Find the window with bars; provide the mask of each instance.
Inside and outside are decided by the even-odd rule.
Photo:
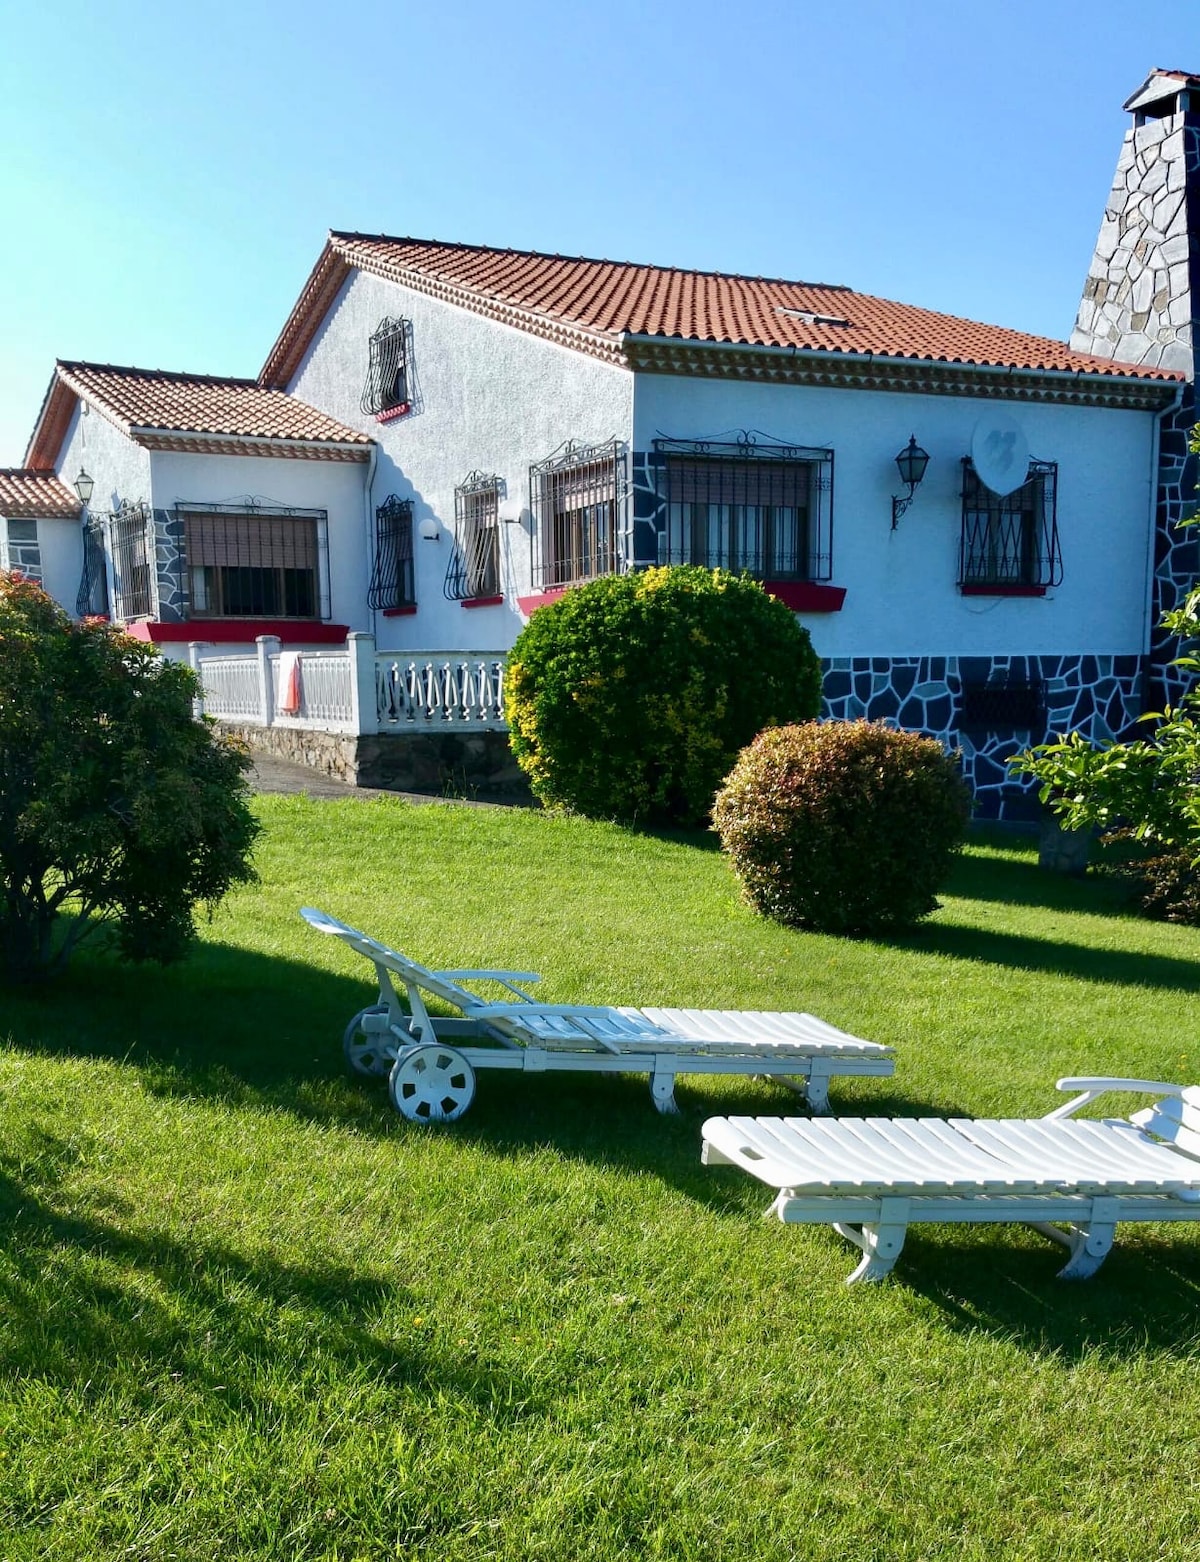
[[[152,563],[154,556],[151,513],[148,504],[123,504],[121,510],[110,517],[109,525],[113,578],[113,616],[123,622],[154,616],[155,602]]]
[[[832,491],[833,457],[832,450],[761,443],[749,432],[733,443],[655,440],[661,494],[665,504],[665,527],[659,534],[659,562],[666,564],[695,564],[747,572],[765,581],[827,581],[831,574]]]
[[[416,605],[413,541],[413,502],[391,495],[376,511],[375,551],[368,593],[368,604],[372,609],[386,611]]]
[[[83,563],[76,603],[76,612],[79,617],[96,616],[108,616],[109,602],[103,533],[103,524],[99,517],[93,516],[88,519],[83,532]]]
[[[497,476],[473,471],[455,491],[456,544],[449,560],[444,587],[445,595],[451,600],[467,600],[500,595],[499,505],[503,481]]]
[[[385,317],[369,340],[369,359],[366,380],[360,403],[363,413],[376,416],[398,415],[407,410],[410,404],[409,371],[411,322],[405,319]]]
[[[614,573],[626,566],[621,531],[625,501],[625,449],[615,439],[601,446],[584,446],[571,441],[542,462],[530,467],[530,486],[534,523],[534,584],[541,587],[564,586]]]
[[[999,734],[1022,731],[1033,733],[1042,731],[1045,724],[1045,698],[1041,681],[1023,676],[994,677],[991,681],[963,681],[959,728],[970,735]]]
[[[318,516],[279,512],[188,512],[185,516],[185,545],[190,587],[190,618],[319,618],[325,615],[321,587],[320,553],[322,541]]]
[[[998,495],[986,487],[977,474],[970,458],[964,458],[959,578],[959,586],[967,590],[1038,591],[1062,582],[1062,563],[1056,519],[1057,466],[1053,463],[1031,460],[1025,484],[1008,495]]]

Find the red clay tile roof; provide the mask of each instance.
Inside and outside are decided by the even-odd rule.
[[[59,360],[25,457],[28,465],[40,469],[54,468],[78,398],[84,400],[138,443],[155,448],[236,449],[241,453],[329,454],[335,459],[366,459],[372,440],[281,390],[270,389],[253,380]]]
[[[111,414],[128,432],[141,429],[219,435],[240,438],[371,444],[371,439],[284,392],[263,387],[257,381],[107,365],[59,361],[58,376],[79,395]]]
[[[921,361],[1173,380],[1181,377],[1171,371],[1127,365],[1071,351],[1064,343],[874,297],[842,286],[715,273],[335,231],[260,378],[266,383],[285,383],[351,266],[361,268],[527,329],[549,335],[619,361],[621,336],[851,355],[873,355]]]
[[[76,495],[55,475],[26,468],[0,469],[0,515],[9,518],[73,518],[79,515],[81,507]]]

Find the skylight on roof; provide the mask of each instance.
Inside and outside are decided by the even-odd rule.
[[[848,319],[832,315],[782,306],[777,306],[775,311],[777,314],[797,319],[807,324],[828,326],[847,327],[851,324]]]

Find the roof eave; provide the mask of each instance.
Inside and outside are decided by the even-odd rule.
[[[328,310],[353,267],[336,248],[331,236],[326,243],[259,374],[258,383],[264,387],[286,390]]]
[[[223,431],[204,431],[148,426],[134,426],[129,429],[130,438],[145,449],[178,452],[180,446],[201,453],[220,453],[211,447],[228,447],[228,453],[265,455],[274,454],[287,458],[320,459],[347,462],[368,462],[374,442],[370,439],[338,440],[302,439],[277,436],[242,434]]]
[[[1168,370],[1159,378],[1099,370],[1038,368],[868,353],[706,341],[624,332],[619,344],[627,362],[634,371],[675,373],[938,394],[976,394],[1017,400],[1070,402],[1161,411],[1179,401],[1184,376]]]

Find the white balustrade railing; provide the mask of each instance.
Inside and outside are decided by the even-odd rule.
[[[343,652],[327,653],[299,652],[299,706],[293,710],[288,709],[288,690],[281,687],[281,672],[289,668],[285,652],[269,655],[272,696],[273,725],[305,727],[327,730],[354,731],[353,670],[350,654]]]
[[[206,713],[217,718],[253,721],[258,718],[261,706],[258,657],[239,655],[202,658],[196,664],[202,687],[202,702]]]
[[[201,681],[203,713],[219,719],[253,725],[291,727],[355,734],[412,729],[473,728],[477,730],[503,730],[504,655],[493,652],[427,652],[377,653],[372,635],[349,634],[345,651],[283,652],[277,637],[258,637],[254,656],[206,654],[201,644],[191,646],[190,659]],[[292,655],[298,656],[298,691],[291,690]],[[298,694],[297,708],[291,709],[293,692]]]
[[[464,726],[495,729],[504,727],[503,700],[504,657],[500,654],[475,652],[445,653],[418,652],[376,655],[376,712],[380,731],[409,726],[433,727]]]

